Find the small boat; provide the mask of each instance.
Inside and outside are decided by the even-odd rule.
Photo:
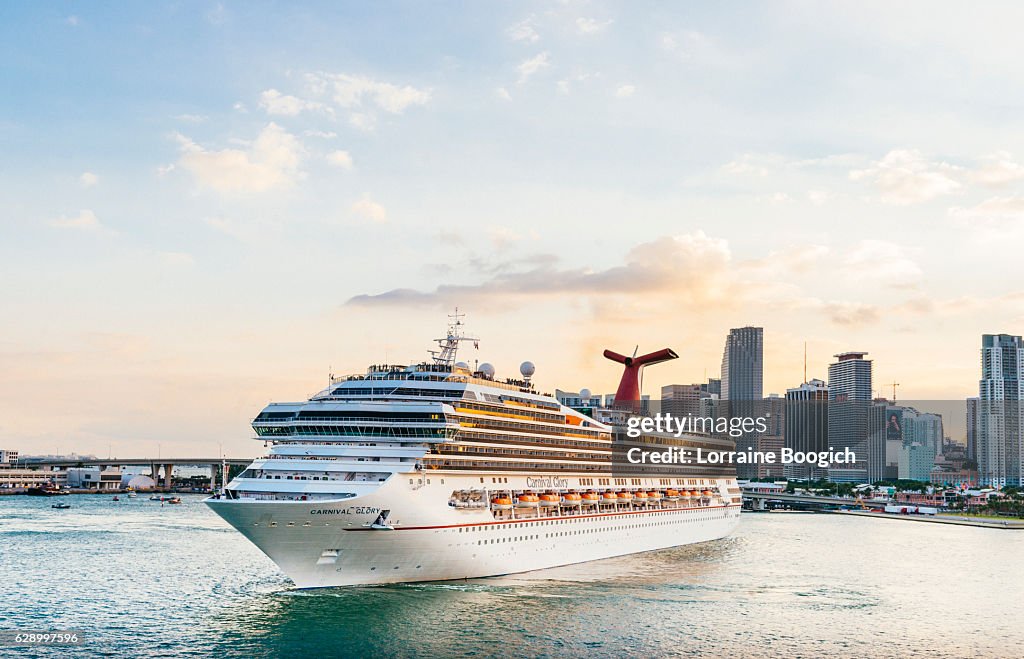
[[[678,501],[681,496],[679,491],[672,489],[668,489],[666,492],[666,499],[670,501]]]
[[[175,496],[170,498],[166,500],[166,503],[171,504],[181,504],[182,500],[178,497]]]
[[[151,501],[161,501],[161,502],[165,500],[163,496],[157,495],[153,495],[149,497],[150,502]]]
[[[491,500],[491,508],[498,510],[507,510],[513,508],[513,502],[511,498],[506,496],[498,496]]]
[[[642,491],[637,491],[634,496],[634,503],[638,505],[646,505],[648,501],[648,496],[646,492]]]
[[[582,495],[582,504],[586,506],[590,506],[597,505],[600,499],[599,495],[593,492],[587,492]]]
[[[628,503],[632,501],[633,497],[632,493],[625,491],[617,493],[617,498],[618,502],[623,503]]]
[[[522,507],[528,507],[535,508],[539,506],[540,498],[536,495],[527,493],[519,496],[516,501],[516,505]]]
[[[137,494],[133,491],[130,491],[127,495],[128,498],[137,498]]]
[[[582,497],[579,493],[570,492],[565,494],[562,498],[562,502],[566,505],[579,506],[582,504]]]
[[[58,504],[53,504],[52,503],[51,508],[58,509],[67,509],[71,508],[71,505],[66,503],[56,503]]]
[[[657,491],[649,491],[647,494],[649,501],[660,501],[662,498],[662,493]]]
[[[120,497],[115,495],[112,500],[116,502],[120,501]]]
[[[602,494],[602,501],[605,503],[615,503],[619,500],[615,492],[607,491]]]
[[[554,507],[559,505],[561,498],[556,494],[550,493],[546,493],[539,496],[541,506],[548,507]]]

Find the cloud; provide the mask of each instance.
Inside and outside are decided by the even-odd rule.
[[[432,93],[429,89],[419,89],[410,85],[396,85],[363,76],[320,72],[306,75],[307,82],[313,90],[328,93],[333,102],[343,108],[375,107],[391,114],[402,114],[408,107],[425,105],[430,101]]]
[[[1015,195],[1011,196],[993,197],[968,208],[954,207],[949,210],[950,216],[967,224],[999,225],[1024,219],[1024,196]]]
[[[532,76],[541,70],[549,66],[549,53],[545,51],[520,63],[517,68],[519,75],[519,84],[524,83]]]
[[[511,96],[508,90],[504,87],[498,87],[495,91],[495,95],[499,98],[503,100],[511,100]]]
[[[77,27],[80,23],[79,17],[75,15],[69,15],[65,20],[66,24],[73,27]]]
[[[611,20],[601,21],[591,18],[580,17],[576,19],[576,26],[579,33],[584,34],[594,34],[602,32],[614,22]]]
[[[337,133],[330,131],[309,130],[304,130],[303,135],[307,137],[312,137],[324,139],[333,139],[337,137]]]
[[[353,160],[348,151],[342,150],[336,150],[326,155],[327,161],[331,164],[342,169],[351,170],[353,166]]]
[[[969,177],[972,182],[991,187],[1001,187],[1013,182],[1024,180],[1024,166],[1014,161],[1008,152],[998,152],[982,159],[983,165],[970,173]]]
[[[193,124],[197,124],[205,122],[208,118],[206,116],[193,114],[178,114],[180,115],[175,115],[174,119],[181,122]]]
[[[462,285],[441,285],[429,293],[407,289],[397,289],[376,295],[361,295],[351,298],[346,304],[361,306],[410,304],[448,305],[461,300],[472,300],[482,305],[497,299],[507,302],[522,296],[560,297],[568,294],[589,296],[661,294],[671,293],[677,302],[721,296],[722,287],[730,285],[726,277],[731,254],[726,242],[698,231],[691,234],[660,238],[634,247],[627,252],[624,265],[594,271],[586,268],[557,268],[557,261],[550,258],[520,261],[528,265],[526,269],[501,272],[480,284]]]
[[[923,278],[923,272],[917,263],[907,255],[903,247],[891,242],[873,239],[861,241],[842,258],[840,266],[847,276],[854,281],[875,282],[899,288],[913,287]]]
[[[209,150],[182,135],[177,135],[181,153],[178,162],[181,167],[191,173],[200,185],[222,193],[259,192],[292,186],[302,176],[299,166],[303,152],[300,142],[292,135],[274,123],[269,123],[246,149],[235,149]]]
[[[531,16],[509,27],[505,32],[511,40],[532,43],[537,42],[540,38],[534,27],[535,16]]]
[[[833,323],[846,326],[857,326],[877,323],[881,318],[881,313],[879,308],[873,305],[849,302],[828,302],[822,304],[822,310]]]
[[[262,92],[260,96],[259,106],[272,115],[294,116],[304,111],[325,109],[322,103],[304,100],[294,96],[283,94],[275,89],[269,89]]]
[[[382,205],[374,201],[369,196],[366,196],[352,204],[351,209],[354,213],[363,218],[378,223],[382,223],[387,221],[387,211]]]
[[[61,215],[60,217],[49,222],[50,226],[60,228],[87,231],[110,231],[105,226],[101,224],[94,212],[86,209],[81,211],[75,216],[70,216]]]
[[[99,177],[94,173],[86,171],[82,173],[79,178],[79,182],[82,187],[87,188],[94,186],[98,183]]]
[[[951,194],[960,190],[962,186],[958,179],[964,174],[963,169],[945,162],[934,162],[927,159],[919,151],[898,149],[891,151],[880,160],[865,169],[851,171],[849,176],[853,180],[866,180],[874,183],[880,193],[882,202],[899,205],[906,205],[925,202],[941,196]]]
[[[635,87],[629,84],[618,86],[615,92],[615,96],[619,98],[625,98],[633,95],[635,91]]]

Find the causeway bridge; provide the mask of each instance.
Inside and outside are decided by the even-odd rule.
[[[890,501],[862,500],[848,497],[822,496],[802,494],[792,494],[781,492],[766,492],[742,491],[743,504],[748,504],[750,509],[760,511],[769,509],[769,502],[787,503],[796,507],[805,508],[814,508],[844,506],[874,508],[883,509]]]
[[[254,458],[212,457],[192,457],[170,458],[165,457],[149,458],[88,458],[73,457],[63,458],[20,459],[15,464],[16,468],[27,469],[54,470],[94,466],[102,469],[107,467],[148,466],[150,475],[157,484],[163,482],[163,487],[170,489],[173,466],[186,466],[209,467],[211,475],[211,483],[215,482],[219,471],[222,482],[226,482],[229,466],[245,466],[251,463]]]

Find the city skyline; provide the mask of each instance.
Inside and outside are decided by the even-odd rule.
[[[808,378],[824,378],[831,355],[854,348],[871,351],[879,383],[899,381],[901,399],[959,400],[977,393],[978,335],[1024,332],[1024,293],[1017,282],[1017,247],[1024,235],[1024,132],[1018,130],[1021,62],[1014,57],[1017,7],[866,3],[853,8],[791,4],[784,13],[765,8],[630,6],[598,2],[469,6],[444,14],[410,3],[381,8],[322,5],[315,13],[293,6],[187,2],[124,7],[9,4],[0,9],[4,79],[19,92],[1,99],[0,268],[6,295],[0,310],[0,444],[11,449],[130,454],[140,447],[193,454],[220,442],[235,452],[256,452],[248,423],[267,401],[305,399],[335,373],[362,371],[369,362],[420,360],[457,304],[482,342],[479,357],[507,376],[531,359],[542,389],[613,391],[617,376],[600,351],[672,346],[682,357],[649,376],[645,390],[717,376],[725,333],[748,324],[765,328],[764,393],[782,393],[803,381],[803,344],[808,343]],[[986,30],[959,29],[984,18]]]

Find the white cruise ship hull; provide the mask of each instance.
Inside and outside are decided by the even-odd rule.
[[[706,506],[673,504],[674,508],[609,506],[550,509],[542,513],[526,510],[514,519],[497,520],[489,509],[466,510],[449,507],[448,496],[461,477],[412,488],[398,474],[372,493],[335,501],[264,501],[240,499],[209,499],[210,507],[271,558],[298,587],[305,588],[465,579],[517,573],[715,540],[730,534],[739,522],[740,504]],[[386,525],[372,525],[381,511],[391,511]]]

